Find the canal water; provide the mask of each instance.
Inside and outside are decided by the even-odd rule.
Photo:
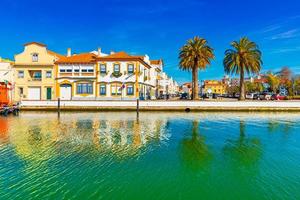
[[[300,199],[300,113],[167,113],[163,112],[149,113],[141,113],[138,120],[133,112],[75,113],[62,113],[59,120],[56,113],[22,112],[19,117],[0,118],[0,199],[136,199],[268,199]]]

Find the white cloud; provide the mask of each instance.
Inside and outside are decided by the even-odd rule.
[[[297,29],[294,29],[284,32],[274,35],[270,38],[271,40],[286,39],[292,38],[296,37],[300,35],[299,32],[299,30]]]

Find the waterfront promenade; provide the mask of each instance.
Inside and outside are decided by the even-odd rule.
[[[225,100],[220,101],[139,101],[139,110],[144,111],[300,111],[300,101],[243,101]],[[127,111],[136,111],[137,107],[137,101],[81,101],[60,101],[60,109],[63,110],[70,111],[74,110],[81,111],[116,111],[120,110]],[[21,110],[34,110],[53,111],[57,110],[58,101],[21,101]]]

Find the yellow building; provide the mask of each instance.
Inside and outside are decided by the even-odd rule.
[[[204,82],[204,93],[219,94],[225,94],[226,92],[226,85],[220,81],[212,80],[208,80]]]
[[[50,100],[55,99],[55,72],[54,63],[60,58],[65,57],[54,52],[47,50],[46,45],[39,43],[35,42],[31,42],[24,45],[25,47],[23,52],[19,54],[15,55],[15,62],[13,66],[14,72],[15,90],[15,101],[28,100]]]

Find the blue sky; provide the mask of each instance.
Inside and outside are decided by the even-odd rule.
[[[67,48],[71,47],[73,52],[87,52],[102,47],[103,51],[125,51],[135,54],[147,54],[153,59],[163,58],[165,62],[165,71],[179,82],[182,83],[190,80],[190,73],[182,72],[178,69],[178,52],[180,47],[190,38],[197,35],[206,38],[211,46],[215,49],[216,59],[206,71],[200,72],[200,79],[213,79],[222,77],[224,73],[222,62],[224,51],[228,48],[231,41],[236,40],[243,36],[247,36],[258,44],[263,53],[263,71],[279,69],[283,66],[289,66],[295,73],[300,73],[300,0],[270,1],[259,0],[244,1],[230,0],[222,1],[214,0],[164,1],[154,0],[150,1],[134,0],[108,0],[62,1],[31,0],[23,1],[1,0],[0,23],[0,57],[11,58],[23,50],[23,44],[30,41],[37,41],[47,44],[48,48],[59,53],[65,54]]]

